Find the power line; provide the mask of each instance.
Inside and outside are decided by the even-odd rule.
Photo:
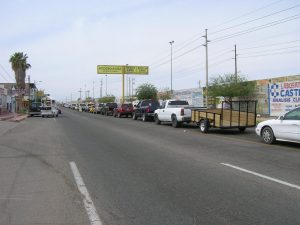
[[[240,54],[238,55],[245,55],[254,54],[267,52],[271,52],[276,51],[289,49],[294,48],[298,48],[300,47],[299,45],[297,46],[293,46],[282,48],[272,49],[261,51],[252,52],[248,52]]]
[[[0,64],[0,66],[2,69],[7,75],[10,79],[14,80],[14,77],[13,79],[12,75],[9,74],[4,67]]]
[[[249,33],[259,30],[274,26],[280,24],[294,20],[300,18],[300,14],[298,14],[288,17],[275,21],[258,26],[254,27],[238,32],[228,35],[226,35],[222,37],[217,38],[214,40],[212,40],[213,43],[217,42],[232,38],[234,37],[243,35]]]
[[[283,10],[277,11],[273,13],[267,15],[254,19],[238,24],[222,29],[219,30],[211,33],[209,34],[211,35],[234,28],[250,23],[256,21],[272,16],[289,10],[299,7],[300,5],[297,5],[293,6],[289,8],[287,8]]]
[[[264,45],[257,46],[245,48],[238,49],[241,51],[251,49],[262,48],[266,47],[270,47],[279,45],[283,45],[292,43],[299,42],[300,40],[296,40],[292,41],[286,42],[281,42],[272,44]]]
[[[288,51],[278,52],[266,54],[260,54],[256,55],[246,56],[238,57],[241,58],[250,58],[257,57],[268,56],[273,55],[271,56],[275,55],[284,54],[299,53],[298,52],[300,53],[300,50],[296,51]]]
[[[7,82],[9,82],[6,77],[4,77],[0,72],[0,76]]]
[[[218,25],[210,28],[211,29],[219,27],[229,23],[233,21],[241,18],[252,14],[267,8],[278,3],[284,1],[282,0],[278,0],[276,1],[275,1],[262,7],[258,8],[248,12],[237,17],[235,17],[226,21],[225,22]]]

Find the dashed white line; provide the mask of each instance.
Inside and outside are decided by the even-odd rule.
[[[76,165],[75,162],[69,162],[70,166],[74,176],[78,189],[82,195],[83,199],[83,202],[90,221],[90,224],[93,225],[103,225],[99,217],[93,202],[84,183],[82,178]]]
[[[261,174],[256,172],[244,169],[240,167],[225,163],[219,163],[225,166],[227,166],[244,172],[247,173],[263,178],[271,181],[285,185],[290,187],[293,188],[300,190],[300,186],[290,183],[277,179]]]

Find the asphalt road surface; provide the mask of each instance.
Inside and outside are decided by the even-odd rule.
[[[261,143],[254,133],[254,129],[250,129],[241,135],[237,130],[230,131],[211,130],[210,134],[203,134],[195,127],[186,126],[176,129],[168,125],[157,125],[150,122],[134,121],[128,118],[115,118],[64,109],[63,114],[56,118],[30,118],[1,132],[0,141],[0,224],[27,225],[31,224],[68,225],[78,224],[109,225],[179,225],[214,224],[223,225],[240,224],[245,225],[249,224],[296,225],[300,223],[300,144],[280,143],[271,146]],[[5,127],[1,121],[0,127]]]

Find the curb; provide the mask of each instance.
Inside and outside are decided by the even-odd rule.
[[[20,115],[22,116],[18,116],[8,120],[8,121],[13,122],[20,122],[24,120],[29,116],[27,115]]]

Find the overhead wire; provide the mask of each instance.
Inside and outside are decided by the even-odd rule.
[[[14,77],[13,79],[12,75],[10,75],[4,67],[0,64],[0,66],[7,76],[14,81]]]
[[[250,52],[252,51],[244,53],[238,55],[245,55],[254,54],[267,52],[271,52],[276,51],[289,49],[294,48],[299,48],[300,46],[300,45],[297,46],[293,46],[281,48],[273,49],[266,50],[260,51]]]
[[[290,7],[283,10],[277,11],[261,17],[254,19],[238,24],[225,28],[219,30],[214,32],[210,32],[210,36],[211,35],[218,33],[234,28],[247,24],[263,19],[268,17],[276,15],[280,13],[285,12],[292,9],[299,7],[300,7],[300,5],[296,5],[291,7]]]
[[[300,18],[300,14],[296,14],[292,16],[291,16],[278,20],[268,23],[258,26],[254,27],[241,31],[229,35],[225,35],[221,37],[211,40],[211,42],[215,43],[221,41],[246,34],[259,30],[264,29],[270,27],[276,26],[276,25],[291,21]]]
[[[239,48],[239,52],[240,51],[246,50],[259,48],[270,47],[279,45],[283,45],[292,43],[299,42],[300,40],[293,40],[295,41],[281,42],[272,44],[262,45],[250,47],[243,48]]]
[[[256,55],[244,56],[238,57],[241,58],[252,58],[257,57],[268,56],[273,55],[271,56],[282,54],[287,54],[296,53],[300,53],[300,50],[296,50],[298,51],[287,51],[277,52],[266,54],[260,54]]]

